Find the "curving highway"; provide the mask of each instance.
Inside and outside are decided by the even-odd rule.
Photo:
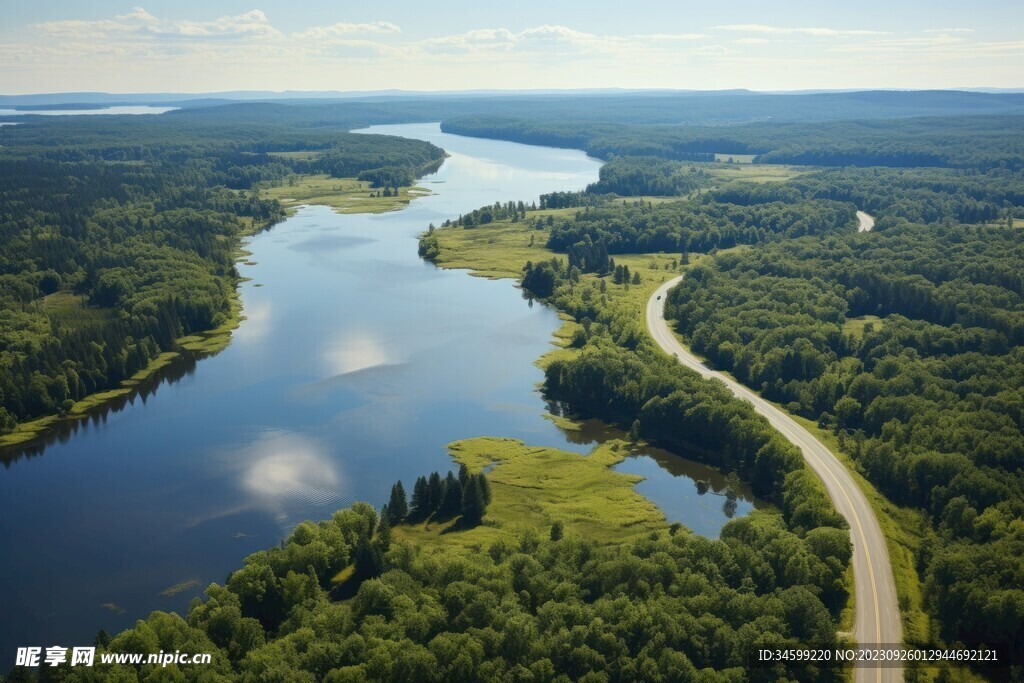
[[[747,401],[790,441],[800,449],[811,468],[822,480],[836,508],[849,522],[853,547],[853,562],[856,601],[854,637],[860,645],[902,643],[902,628],[896,591],[884,537],[874,513],[866,497],[845,467],[820,441],[783,411],[736,381],[707,367],[681,343],[671,330],[664,317],[664,306],[667,292],[681,280],[681,276],[665,282],[649,299],[646,311],[647,326],[653,338],[663,350],[676,356],[680,363],[704,376],[720,380],[738,397]],[[875,682],[886,683],[903,680],[902,669],[866,666],[855,669],[855,680],[859,683]],[[873,222],[865,228],[861,218],[861,231],[871,230]]]

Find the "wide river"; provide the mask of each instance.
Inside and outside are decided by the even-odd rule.
[[[323,518],[359,499],[382,505],[393,482],[401,478],[409,491],[416,476],[453,466],[444,444],[480,434],[515,437],[533,444],[588,452],[603,431],[566,434],[545,418],[546,406],[536,387],[543,374],[532,363],[546,351],[559,321],[552,309],[527,302],[510,281],[491,281],[436,267],[417,258],[416,237],[428,226],[495,201],[533,200],[546,191],[580,189],[596,179],[600,163],[579,152],[441,134],[437,123],[373,127],[365,131],[430,140],[451,154],[439,171],[420,182],[434,194],[417,199],[402,211],[373,215],[339,215],[324,207],[309,207],[248,242],[249,263],[241,266],[245,319],[227,350],[198,362],[183,360],[145,392],[25,451],[8,453],[0,477],[0,672],[12,666],[16,646],[87,645],[101,626],[113,634],[154,610],[181,610],[211,582],[222,582],[246,555],[279,542],[300,520]],[[724,521],[721,474],[652,448],[618,467],[648,477],[637,489],[660,505],[668,518],[715,537]],[[713,491],[699,496],[693,482],[709,478]],[[743,495],[734,514],[747,514],[753,503]]]

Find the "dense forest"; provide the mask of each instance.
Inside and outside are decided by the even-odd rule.
[[[565,251],[585,240],[604,244],[609,254],[632,253],[705,251],[759,242],[773,235],[798,236],[848,229],[856,222],[854,205],[826,200],[808,200],[795,203],[773,202],[746,206],[712,201],[677,202],[654,204],[642,201],[610,202],[584,207],[573,216],[554,220],[546,246],[556,251]]]
[[[642,283],[622,262],[622,255],[666,252],[686,268],[683,283],[668,295],[667,313],[693,348],[772,400],[830,430],[867,478],[894,503],[922,510],[929,522],[915,559],[938,640],[1011,644],[1013,662],[1024,664],[1024,475],[1024,246],[1018,226],[1024,196],[1021,97],[972,94],[838,93],[793,99],[738,93],[705,98],[650,95],[633,98],[436,98],[418,104],[374,102],[305,106],[269,104],[184,109],[171,115],[48,122],[32,117],[0,130],[0,434],[33,417],[68,410],[75,400],[128,379],[181,337],[227,321],[237,278],[233,263],[240,237],[284,216],[253,188],[296,172],[357,176],[382,188],[405,184],[442,162],[443,151],[427,143],[344,132],[359,125],[460,116],[442,124],[450,132],[583,149],[609,162],[586,192],[565,192],[484,206],[443,226],[474,231],[500,220],[517,224],[553,252],[522,269],[522,288],[578,322],[567,348],[545,365],[544,395],[567,416],[599,418],[629,431],[631,438],[687,451],[744,479],[776,509],[731,521],[714,541],[671,526],[626,544],[601,543],[550,528],[447,555],[393,537],[399,527],[444,520],[454,535],[487,528],[491,486],[481,470],[423,476],[407,494],[399,481],[381,513],[364,503],[297,527],[281,545],[255,554],[182,616],[157,612],[99,646],[111,652],[212,652],[209,680],[659,681],[832,680],[841,672],[804,666],[750,668],[751,646],[834,642],[847,595],[851,545],[845,525],[795,447],[722,386],[700,379],[654,347],[636,314],[607,295]],[[809,171],[781,183],[721,183],[700,165],[721,153],[757,155],[756,162],[850,167]],[[115,673],[127,681],[185,677],[183,671],[125,667]],[[420,255],[436,259],[442,247],[433,226],[420,242]],[[856,234],[857,208],[878,217],[873,233]],[[989,115],[867,120],[971,110]],[[60,680],[90,679],[82,668],[42,674]],[[668,201],[620,199],[645,195],[675,197]],[[536,217],[537,208],[567,210]]]
[[[711,184],[711,178],[707,173],[693,165],[684,165],[676,161],[652,157],[614,157],[599,170],[599,181],[588,186],[586,192],[593,194],[605,194],[612,193],[624,196],[671,196],[684,195]],[[714,155],[705,155],[700,161],[714,161]]]
[[[831,166],[942,167],[989,170],[995,168],[1024,169],[1024,142],[1015,132],[1024,126],[1024,119],[1018,116],[919,117],[894,121],[762,122],[728,125],[650,125],[489,116],[463,116],[442,121],[442,130],[457,134],[580,149],[597,158],[608,159],[612,156],[648,156],[698,161],[708,154],[756,154],[755,163],[780,163]]]
[[[1016,643],[1015,661],[1024,660],[1024,593],[1020,591],[1024,552],[1024,483],[1019,463],[1024,448],[1024,352],[1024,303],[1021,276],[1024,260],[1019,230],[957,226],[938,228],[898,225],[878,234],[786,241],[719,256],[712,264],[696,266],[669,296],[668,310],[695,349],[768,397],[841,433],[844,445],[870,480],[895,503],[926,509],[935,527],[917,557],[929,604],[946,640]],[[878,317],[854,333],[845,321],[865,314]]]
[[[568,257],[528,264],[523,274],[523,287],[599,330],[604,286],[624,282],[614,258],[622,253],[679,252],[684,263],[696,253],[718,253],[713,260],[699,259],[669,296],[666,311],[695,350],[772,400],[837,432],[841,444],[872,483],[897,504],[923,510],[932,523],[915,557],[937,637],[949,642],[1024,642],[1024,594],[1020,591],[1024,552],[1024,486],[1019,463],[1024,449],[1024,354],[1024,244],[1014,220],[1021,208],[1020,172],[992,170],[850,168],[810,172],[783,183],[728,183],[689,200],[655,204],[644,201],[602,201],[597,197],[564,192],[554,203],[577,211],[544,221],[548,247]],[[730,442],[734,421],[713,418],[710,398],[669,400],[675,381],[688,381],[673,362],[645,352],[645,334],[626,325],[612,344],[595,345],[581,332],[582,354],[547,366],[545,391],[574,413],[610,420],[669,447],[720,445],[740,458],[711,460],[738,470],[764,494],[757,469],[741,458],[757,450]],[[853,208],[864,206],[880,217],[872,233],[855,233]],[[581,275],[590,272],[602,278],[602,288],[581,293]],[[1013,661],[1024,662],[1024,651],[1014,645]]]
[[[889,218],[902,218],[915,223],[933,223],[947,221],[979,223],[1012,218],[1024,204],[1024,174],[1003,169],[967,170],[930,168],[894,169],[876,167],[868,169],[851,168],[822,170],[804,174],[787,183],[734,183],[710,193],[718,201],[747,205],[778,201],[794,202],[800,199],[827,199],[849,202],[875,216],[883,230]]]
[[[23,421],[64,411],[89,394],[118,386],[175,344],[179,337],[215,328],[228,320],[237,279],[234,260],[241,235],[278,221],[285,214],[276,200],[263,199],[253,188],[259,181],[276,180],[294,172],[325,172],[350,175],[377,171],[388,185],[402,184],[443,161],[443,150],[420,141],[332,132],[298,133],[276,125],[238,127],[178,125],[156,117],[125,117],[116,122],[81,116],[68,122],[40,121],[0,129],[0,317],[0,435]],[[308,145],[322,153],[313,159],[298,160],[266,154],[274,149],[292,149]]]
[[[1000,115],[1024,113],[1024,96],[1020,93],[992,93],[953,91],[870,91],[796,94],[756,92],[738,89],[712,92],[631,91],[616,92],[527,93],[436,95],[420,94],[337,99],[289,99],[268,102],[202,98],[152,104],[182,107],[169,116],[211,121],[216,120],[234,123],[263,122],[270,119],[289,126],[308,128],[352,128],[374,124],[436,121],[463,115],[524,116],[541,119],[601,122],[720,125],[756,121],[816,121],[949,115]],[[21,107],[26,97],[0,95],[0,102]],[[101,95],[103,102],[115,103],[119,95]],[[27,109],[54,108],[32,104]],[[20,117],[22,121],[37,118],[30,115]],[[29,96],[37,100],[47,96]]]
[[[730,522],[719,541],[669,529],[627,544],[599,544],[580,537],[541,533],[498,541],[472,554],[438,554],[391,540],[391,529],[370,506],[360,503],[320,523],[302,522],[281,546],[255,554],[221,586],[212,584],[184,617],[157,611],[120,635],[100,641],[103,652],[210,652],[214,661],[201,674],[221,680],[356,681],[635,681],[840,680],[841,671],[796,664],[749,670],[746,665],[751,647],[803,642],[835,643],[834,622],[818,595],[828,595],[851,555],[846,532],[825,526],[799,536],[787,530],[778,516],[759,516]],[[150,680],[162,670],[152,666],[117,668],[120,681]],[[61,680],[89,680],[90,668],[60,668]],[[181,677],[188,668],[172,665],[161,673]],[[340,572],[349,577],[340,589],[331,582]]]
[[[842,680],[842,671],[794,663],[751,670],[748,658],[753,647],[836,642],[835,618],[847,599],[845,577],[851,553],[849,537],[816,479],[803,466],[799,454],[748,407],[730,398],[724,389],[699,383],[676,367],[677,375],[663,382],[648,374],[652,390],[672,385],[670,401],[708,403],[707,417],[718,426],[735,425],[722,457],[734,457],[733,447],[758,448],[758,481],[775,495],[784,513],[760,513],[730,522],[715,541],[662,522],[659,529],[624,543],[602,543],[567,532],[559,520],[547,528],[503,534],[469,546],[469,552],[446,552],[394,538],[402,526],[455,520],[445,534],[467,534],[488,523],[488,504],[493,496],[487,474],[462,466],[457,474],[420,476],[409,496],[398,481],[380,514],[363,502],[335,513],[327,522],[301,522],[281,545],[252,555],[220,585],[212,584],[183,617],[158,611],[113,638],[101,633],[96,642],[102,652],[212,652],[213,664],[200,670],[172,665],[162,672],[191,679],[214,676],[219,680],[362,681],[377,680],[454,681],[631,681]],[[159,667],[117,668],[121,680],[150,680]],[[88,669],[63,667],[52,674],[62,680],[90,680]],[[616,353],[610,338],[595,334],[593,353]],[[17,668],[9,680],[34,680],[32,671]]]

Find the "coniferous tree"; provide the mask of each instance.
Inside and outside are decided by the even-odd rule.
[[[420,476],[415,482],[412,498],[412,506],[411,515],[418,520],[424,519],[430,515],[428,484],[426,477]]]
[[[409,513],[407,500],[405,491],[400,479],[392,488],[389,502],[387,506],[390,518],[393,524],[397,524],[401,523],[405,520]]]
[[[376,537],[374,540],[374,548],[379,555],[382,555],[389,550],[392,538],[392,524],[390,518],[386,515],[382,514],[379,523]]]
[[[489,481],[483,473],[476,475],[478,479],[478,485],[483,495],[485,504],[490,504],[492,499],[491,487]]]
[[[442,487],[442,481],[438,472],[434,471],[429,477],[427,485],[429,514],[437,512],[440,507],[443,492]]]
[[[459,513],[461,504],[462,492],[463,487],[458,478],[455,477],[453,473],[449,471],[447,476],[443,483],[443,494],[439,512],[440,516],[445,519],[453,517]]]
[[[463,490],[461,509],[461,523],[463,527],[471,528],[477,526],[482,522],[486,509],[486,503],[483,491],[480,486],[480,475],[473,475],[468,479],[466,487]]]
[[[366,536],[361,536],[357,543],[354,552],[354,561],[355,571],[354,578],[360,581],[375,577],[380,574],[383,564],[379,549],[376,544],[372,542],[370,538]]]

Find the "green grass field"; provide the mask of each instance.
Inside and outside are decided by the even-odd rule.
[[[865,333],[865,329],[868,325],[872,326],[874,330],[879,330],[884,325],[884,321],[877,316],[871,315],[866,315],[853,318],[847,319],[842,326],[842,331],[847,334],[850,334],[859,339],[863,337]]]
[[[770,182],[787,180],[808,172],[809,168],[785,165],[738,163],[729,164],[725,163],[716,163],[714,164],[704,164],[699,167],[712,175],[719,184],[734,181],[759,182]]]
[[[279,186],[263,185],[260,192],[265,196],[277,199],[290,211],[301,205],[323,205],[332,208],[335,212],[344,214],[359,213],[377,213],[402,209],[414,198],[430,194],[429,190],[419,187],[399,188],[398,195],[392,197],[370,196],[383,191],[371,187],[369,182],[357,180],[353,178],[335,178],[325,175],[292,176]]]
[[[113,311],[109,309],[88,306],[85,295],[77,295],[67,291],[59,291],[43,297],[43,309],[47,316],[55,323],[63,325],[73,329],[80,329],[105,325],[113,318]]]
[[[603,542],[621,542],[669,528],[664,515],[653,503],[633,489],[641,477],[617,472],[610,468],[625,459],[631,444],[617,440],[606,441],[586,456],[556,449],[531,447],[518,440],[487,437],[454,442],[449,446],[453,459],[477,473],[492,465],[487,474],[493,497],[482,526],[454,533],[454,522],[405,525],[394,528],[395,539],[413,541],[419,547],[434,552],[469,551],[488,546],[499,540],[514,541],[523,533],[547,533],[554,521],[562,521],[567,533]]]

